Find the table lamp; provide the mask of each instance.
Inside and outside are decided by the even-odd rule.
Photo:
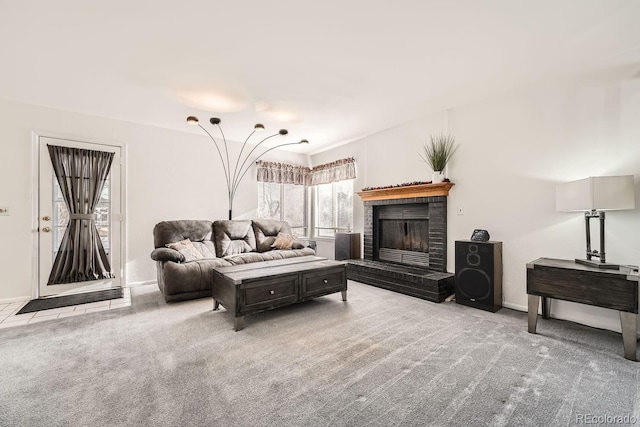
[[[582,264],[603,269],[619,269],[619,265],[606,262],[605,245],[605,210],[624,210],[635,209],[635,201],[634,176],[629,174],[624,176],[614,176],[592,177],[556,185],[556,210],[565,212],[572,211],[584,211],[586,234],[586,259],[575,259],[576,262]],[[590,218],[600,218],[600,250],[591,250],[591,241]],[[596,257],[600,260],[592,260]]]

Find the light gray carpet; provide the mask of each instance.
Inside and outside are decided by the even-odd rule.
[[[349,281],[349,302],[343,303],[337,294],[246,318],[244,331],[233,332],[231,315],[224,310],[212,312],[210,298],[166,305],[155,285],[132,288],[133,307],[0,330],[0,426],[425,426],[503,426],[580,425],[589,417],[636,417],[640,425],[640,364],[623,359],[621,335],[558,320],[539,320],[537,335],[527,334],[526,314],[506,309],[494,314],[451,303],[437,304]]]

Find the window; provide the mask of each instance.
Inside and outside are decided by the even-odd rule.
[[[278,183],[258,182],[258,218],[285,221],[289,223],[292,233],[298,236],[308,236],[308,218],[307,187],[303,185],[284,184]]]
[[[258,161],[257,179],[258,183],[258,208],[257,217],[275,220],[286,220],[295,234],[309,236],[312,231],[314,237],[333,237],[336,232],[352,230],[353,220],[353,181],[356,177],[355,158],[346,158],[313,167],[300,166],[274,162]],[[309,185],[313,188],[314,200],[314,221],[313,230],[308,229],[308,201],[307,197]]]
[[[353,180],[348,179],[327,184],[315,185],[315,236],[320,237],[333,237],[336,232],[348,231],[352,229],[353,221]]]
[[[58,181],[54,172],[53,177],[53,225],[53,258],[55,259],[68,225],[69,221],[69,212]],[[110,253],[110,213],[111,199],[110,190],[111,174],[109,173],[105,182],[98,202],[95,208],[95,225],[97,229],[105,251],[108,256]]]

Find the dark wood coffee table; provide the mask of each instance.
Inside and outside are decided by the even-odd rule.
[[[213,309],[218,310],[221,303],[234,317],[234,329],[238,331],[244,328],[244,316],[284,306],[340,291],[343,301],[347,301],[346,263],[313,256],[269,261],[225,267],[215,268],[213,272]]]

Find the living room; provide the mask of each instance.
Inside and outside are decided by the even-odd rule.
[[[498,75],[484,76],[483,57],[472,57],[460,63],[459,73],[475,74],[462,85],[426,106],[414,105],[412,114],[401,117],[378,115],[378,125],[349,138],[333,140],[314,152],[314,136],[308,135],[312,152],[276,150],[264,158],[311,166],[349,157],[355,158],[358,176],[353,182],[354,194],[363,188],[431,180],[431,170],[417,156],[432,133],[445,132],[454,135],[459,146],[445,173],[454,184],[448,196],[448,247],[451,255],[456,240],[468,239],[474,229],[488,229],[492,240],[503,242],[502,306],[519,314],[527,311],[526,264],[540,257],[572,259],[584,256],[584,217],[578,213],[556,212],[555,185],[592,176],[634,175],[636,201],[640,199],[640,67],[640,35],[634,22],[640,13],[636,2],[577,2],[567,1],[557,16],[576,10],[586,15],[572,38],[549,42],[545,37],[562,25],[540,28],[529,41],[563,46],[539,64],[539,73],[525,81],[515,79],[507,66]],[[157,222],[174,219],[226,219],[228,207],[224,176],[210,138],[184,122],[187,115],[196,113],[222,117],[224,130],[234,127],[234,113],[197,110],[176,101],[172,123],[155,120],[153,107],[146,110],[146,121],[128,121],[127,97],[107,100],[122,105],[122,115],[113,118],[88,105],[83,111],[64,103],[67,92],[90,91],[96,81],[78,79],[76,87],[58,86],[59,104],[53,105],[37,99],[38,87],[51,85],[42,71],[18,67],[19,61],[30,55],[39,57],[41,63],[56,64],[50,50],[9,49],[17,35],[31,34],[35,40],[45,43],[46,33],[12,32],[26,21],[15,20],[3,25],[0,52],[9,59],[0,75],[4,82],[0,91],[1,142],[0,176],[5,184],[0,189],[0,206],[8,208],[8,215],[0,216],[0,284],[0,303],[32,298],[37,265],[34,253],[37,240],[37,155],[34,151],[34,134],[86,141],[116,143],[123,145],[125,239],[122,270],[125,286],[133,288],[155,284],[157,268],[149,256],[153,246],[152,229]],[[640,264],[640,209],[610,212],[606,222],[607,259],[620,264]],[[554,300],[552,317],[619,333],[620,321],[617,311]],[[241,184],[234,200],[234,217],[251,218],[257,210],[258,191],[255,178],[250,172]],[[359,196],[353,195],[353,231],[363,231],[364,209]],[[526,58],[536,52],[523,48],[511,57],[513,69],[531,65]],[[333,258],[333,239],[318,238],[318,256]],[[21,95],[17,76],[24,72],[34,87]],[[447,257],[447,271],[455,272],[455,258]],[[294,123],[286,126],[292,132],[304,136]],[[621,357],[621,350],[610,357],[633,365]],[[393,57],[380,66],[393,68]],[[145,87],[158,84],[151,75]],[[171,58],[155,65],[170,67]],[[235,131],[246,136],[251,127]],[[18,327],[28,335],[29,325]],[[179,50],[168,46],[167,51],[179,54]],[[235,144],[231,149],[233,156],[239,151]],[[470,85],[475,78],[483,85]],[[417,299],[429,307],[435,304]],[[522,332],[528,327],[524,317]],[[135,74],[134,81],[145,78]],[[586,64],[586,58],[598,58]]]

